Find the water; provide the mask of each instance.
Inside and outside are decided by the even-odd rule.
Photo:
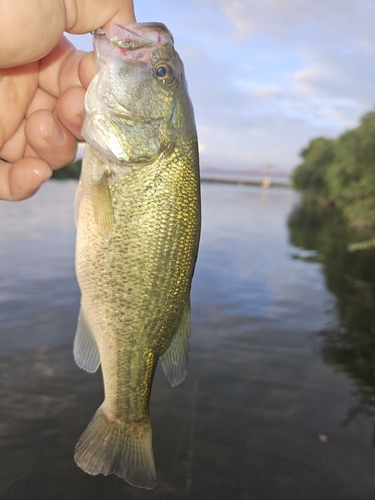
[[[135,489],[116,477],[90,476],[78,469],[73,460],[74,445],[103,399],[101,374],[90,375],[75,367],[71,351],[80,300],[74,272],[74,224],[72,211],[75,183],[51,181],[32,199],[18,204],[0,202],[0,498],[16,500],[51,499],[82,500],[125,499],[178,500],[369,500],[375,497],[375,467],[373,393],[374,384],[372,325],[373,298],[371,260],[346,252],[346,239],[354,235],[338,236],[335,219],[326,230],[321,220],[295,207],[299,200],[294,191],[219,184],[203,184],[203,228],[201,245],[192,291],[193,333],[188,376],[182,385],[172,389],[159,369],[156,374],[151,401],[151,412],[158,485],[153,492]]]

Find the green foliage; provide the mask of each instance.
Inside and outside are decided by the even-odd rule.
[[[332,162],[334,157],[334,153],[335,141],[323,138],[318,138],[311,141],[307,148],[301,151],[300,155],[305,160],[294,170],[292,178],[295,188],[302,191],[307,191],[315,197],[324,197],[328,198],[329,193],[326,181],[326,173],[328,168]]]
[[[82,160],[78,160],[74,162],[62,168],[63,169],[54,170],[52,177],[54,179],[79,179],[81,170],[81,166]]]
[[[303,192],[304,198],[316,201],[329,200],[342,210],[345,217],[351,225],[374,231],[375,227],[375,112],[370,112],[363,117],[359,126],[355,129],[344,133],[335,141],[322,138],[314,139],[301,153],[304,162],[297,167],[293,174],[293,182],[295,187]]]
[[[336,145],[335,158],[327,174],[327,182],[331,195],[335,202],[344,212],[350,223],[364,227],[375,228],[375,111],[367,114],[362,118],[360,126],[340,136]]]

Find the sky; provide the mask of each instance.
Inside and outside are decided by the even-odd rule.
[[[322,136],[334,138],[346,130],[357,126],[362,115],[375,108],[375,28],[375,0],[135,0],[137,22],[157,21],[165,23],[173,34],[176,48],[184,62],[189,91],[194,105],[199,140],[202,167],[218,168],[227,170],[260,168],[270,164],[274,170],[290,171],[300,162],[299,153],[311,139]],[[91,51],[91,36],[71,37],[77,47]]]

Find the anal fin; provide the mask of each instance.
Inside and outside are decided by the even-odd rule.
[[[73,351],[76,364],[81,368],[93,374],[98,368],[100,364],[100,358],[98,348],[90,327],[86,319],[82,306],[79,313],[77,329],[74,341],[74,346]]]
[[[190,332],[191,328],[190,313],[190,299],[185,304],[180,323],[174,335],[168,348],[160,358],[164,372],[172,386],[176,386],[184,380],[187,372],[188,356],[190,344]]]

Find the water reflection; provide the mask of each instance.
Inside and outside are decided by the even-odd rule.
[[[302,203],[295,208],[288,219],[288,225],[291,243],[302,249],[302,253],[294,255],[294,258],[321,263],[327,288],[338,298],[335,307],[339,323],[334,322],[319,332],[321,351],[324,361],[340,371],[347,373],[355,381],[358,403],[350,408],[345,423],[349,423],[360,415],[372,416],[375,424],[375,251],[373,247],[363,251],[349,252],[347,247],[351,242],[368,240],[368,235],[349,227],[340,214],[333,209],[321,207],[310,203]]]
[[[316,351],[313,339],[337,317],[331,310],[336,298],[325,286],[322,270],[324,255],[313,246],[298,243],[300,250],[290,244],[285,222],[299,197],[289,189],[269,189],[266,201],[262,189],[245,186],[203,184],[203,229],[201,245],[192,291],[193,330],[188,376],[182,385],[172,389],[161,371],[157,369],[151,399],[151,414],[158,486],[151,492],[133,488],[114,476],[89,476],[78,468],[73,459],[74,445],[104,397],[100,373],[90,375],[77,368],[73,361],[72,346],[79,304],[79,295],[74,273],[74,239],[73,204],[75,183],[51,181],[44,186],[37,196],[21,204],[0,203],[0,500],[233,500],[372,500],[375,496],[375,451],[370,442],[372,438],[371,418],[362,415],[345,428],[341,424],[358,399],[352,392],[355,386],[345,373],[332,370]]]

